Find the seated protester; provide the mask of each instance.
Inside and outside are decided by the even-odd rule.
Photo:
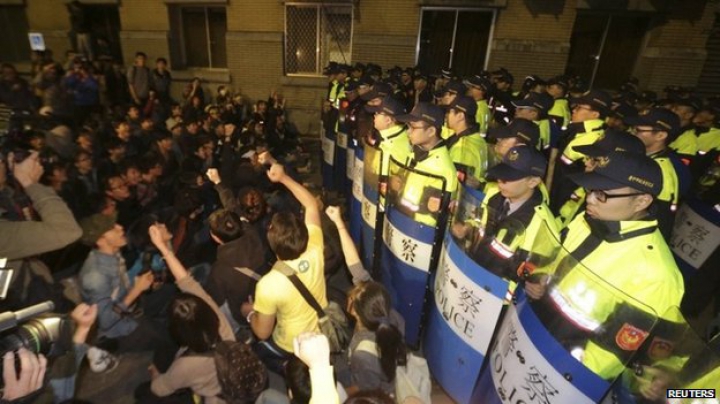
[[[173,249],[180,260],[186,267],[192,267],[203,264],[208,265],[215,260],[215,243],[210,239],[210,235],[202,213],[205,208],[202,200],[200,188],[196,184],[183,186],[175,193],[173,206],[160,211],[159,216],[162,222],[166,224],[169,230],[174,236],[172,241]],[[187,173],[189,177],[195,173]],[[196,273],[197,278],[201,276]]]
[[[406,365],[407,356],[403,335],[398,327],[391,322],[391,300],[389,294],[382,284],[373,281],[363,283],[355,287],[350,293],[351,298],[348,302],[348,310],[350,314],[356,321],[355,331],[348,349],[350,362],[351,384],[346,390],[351,394],[357,391],[379,388],[391,395],[396,390],[394,385],[396,367]]]
[[[83,150],[79,150],[74,157],[74,163],[70,170],[70,174],[71,182],[78,182],[78,186],[82,187],[83,194],[87,195],[99,193],[99,184],[98,171],[94,164],[93,158],[91,154]]]
[[[319,210],[316,200],[309,191],[285,173],[284,167],[278,164],[273,164],[267,174],[272,182],[283,184],[302,205],[305,210],[304,222],[292,213],[286,212],[277,212],[273,217],[267,232],[268,241],[278,260],[271,270],[257,284],[254,303],[245,303],[242,307],[242,313],[250,324],[253,331],[260,341],[256,346],[256,351],[269,368],[278,373],[284,373],[284,365],[291,356],[293,339],[303,332],[318,330],[318,319],[315,311],[304,299],[288,277],[286,269],[290,269],[307,288],[322,308],[327,306],[323,251],[324,247]]]
[[[216,345],[222,341],[235,341],[231,327],[213,300],[183,266],[169,247],[163,229],[158,226],[151,226],[149,232],[151,240],[166,261],[182,292],[171,303],[169,311],[169,327],[171,336],[181,348],[168,370],[162,373],[156,368],[150,367],[151,378],[150,392],[139,390],[136,396],[140,402],[155,403],[159,397],[166,397],[184,388],[189,388],[207,404],[220,404],[225,403],[214,356]],[[253,402],[265,388],[267,383],[267,371],[249,346],[243,353],[244,358],[232,357],[239,363],[232,363],[233,366],[243,365],[233,372],[244,372],[237,380],[242,380],[241,386],[233,386],[246,394],[246,402]],[[245,347],[237,344],[236,348]]]
[[[139,160],[140,180],[137,186],[137,197],[138,201],[143,208],[147,210],[155,206],[158,198],[158,179],[162,174],[162,166],[159,160],[152,155],[148,155]]]
[[[82,220],[80,224],[83,230],[82,243],[93,248],[79,272],[81,294],[84,301],[98,306],[98,338],[117,339],[119,352],[140,351],[151,350],[155,351],[154,362],[158,368],[165,369],[170,363],[174,350],[163,330],[144,316],[139,308],[139,300],[142,294],[152,287],[154,280],[153,273],[147,272],[136,276],[131,287],[125,263],[120,251],[127,243],[123,227],[116,223],[115,217],[99,214],[95,214]]]
[[[126,156],[126,146],[121,140],[115,137],[112,137],[106,142],[105,147],[107,151],[107,156],[99,160],[97,171],[97,178],[103,181],[109,177],[120,174],[120,165],[124,160]]]
[[[138,160],[135,158],[124,160],[120,165],[120,170],[119,174],[127,186],[130,192],[132,198],[137,199],[137,188],[141,180],[141,173],[139,167]]]
[[[445,140],[452,160],[457,170],[460,181],[468,184],[474,188],[478,188],[483,181],[488,162],[487,153],[487,144],[479,131],[479,127],[475,120],[477,105],[473,99],[463,96],[458,96],[447,106],[446,125],[453,131]]]
[[[300,145],[299,134],[294,126],[286,122],[285,114],[278,114],[274,117],[275,121],[274,128],[267,134],[267,140],[271,154],[282,157],[284,159],[286,155],[291,155],[299,149]]]
[[[605,157],[612,151],[624,151],[639,154],[645,154],[645,146],[638,138],[626,132],[608,129],[601,138],[591,145],[576,146],[575,149],[588,157],[585,160],[585,173],[593,171],[598,164]],[[561,206],[559,215],[557,217],[558,226],[562,229],[566,227],[575,217],[580,212],[584,210],[586,193],[584,188],[578,187],[567,201]]]
[[[118,223],[123,226],[130,226],[142,213],[141,208],[138,203],[136,198],[133,196],[127,183],[120,175],[114,175],[106,178],[103,182],[103,194],[105,198],[114,202],[118,217]]]
[[[177,103],[172,103],[170,109],[170,115],[165,122],[165,126],[168,131],[172,129],[175,125],[183,123],[182,109],[181,105]]]
[[[669,241],[671,236],[676,212],[680,199],[680,177],[678,170],[688,171],[682,163],[675,165],[673,161],[679,162],[679,158],[667,145],[679,134],[680,126],[680,120],[676,114],[666,108],[653,108],[647,114],[627,119],[628,125],[632,126],[634,134],[644,143],[646,154],[659,164],[662,171],[662,178],[661,191],[654,201],[655,215],[658,221],[658,226],[665,239]]]
[[[181,153],[183,159],[188,155],[192,154],[192,150],[194,146],[195,140],[200,134],[200,126],[197,121],[185,121],[183,124],[183,128],[181,134],[176,139],[178,147]]]
[[[260,235],[252,225],[232,211],[224,209],[219,209],[212,213],[208,220],[212,239],[219,244],[216,259],[213,265],[206,283],[206,289],[217,305],[222,307],[224,313],[229,313],[233,323],[239,326],[249,327],[241,311],[242,304],[249,301],[254,294],[256,284],[262,275],[266,274],[269,268],[262,252],[264,248]]]
[[[513,148],[506,154],[501,163],[488,170],[488,179],[498,181],[492,186],[488,186],[482,204],[485,208],[479,223],[482,229],[473,229],[464,224],[457,223],[452,229],[454,236],[462,238],[471,237],[472,242],[470,252],[473,259],[485,268],[499,276],[515,282],[519,280],[517,269],[520,264],[527,259],[536,237],[546,229],[556,234],[557,230],[555,220],[543,199],[543,195],[539,187],[548,164],[542,153],[529,146],[518,146]]]
[[[206,172],[209,168],[213,166],[213,160],[214,140],[210,137],[201,135],[192,139],[189,154],[185,154],[185,159],[182,163],[182,170],[187,171],[192,171],[202,173]]]
[[[113,135],[115,138],[120,139],[125,146],[126,150],[126,155],[129,157],[133,157],[138,155],[142,149],[142,144],[138,136],[134,136],[128,123],[124,121],[118,121],[113,124],[114,133]]]
[[[180,169],[180,165],[178,157],[174,151],[174,144],[173,135],[168,131],[156,131],[153,136],[154,140],[147,155],[151,156],[158,161],[161,166],[161,173],[157,180],[159,196],[163,203],[168,205],[172,203],[171,196],[176,185],[177,175]]]

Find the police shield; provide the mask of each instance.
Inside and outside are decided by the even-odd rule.
[[[361,246],[363,219],[361,214],[362,210],[363,193],[364,151],[362,145],[357,145],[354,149],[354,163],[352,169],[352,189],[350,201],[350,219],[349,223],[351,236],[356,245]]]
[[[353,170],[355,163],[355,150],[357,147],[357,141],[351,137],[348,137],[348,141],[347,145],[345,161],[345,185],[343,190],[348,208],[352,202],[353,178]]]
[[[690,199],[681,206],[677,214],[670,244],[679,266],[687,280],[697,274],[697,270],[701,269],[708,259],[720,245],[720,211],[715,207],[696,199]]]
[[[720,338],[707,342],[694,331],[677,307],[672,307],[664,314],[645,340],[628,369],[613,387],[612,392],[604,402],[636,403],[645,402],[691,403],[717,403],[717,393],[720,389]]]
[[[380,229],[378,225],[380,218],[378,207],[380,199],[380,180],[383,169],[382,165],[383,159],[383,150],[366,143],[364,148],[363,183],[363,193],[361,213],[362,219],[361,258],[365,267],[369,269],[374,267],[374,260],[379,244],[379,239],[375,233]]]
[[[446,179],[409,168],[390,157],[386,208],[382,240],[382,282],[390,292],[395,309],[402,314],[406,323],[405,341],[411,346],[418,346],[424,318],[430,274],[435,271],[439,257],[447,215],[450,196],[446,191]]]
[[[445,240],[434,282],[433,301],[429,307],[427,329],[424,346],[429,367],[433,375],[444,390],[460,403],[469,403],[472,391],[485,359],[489,345],[511,287],[515,284],[509,280],[508,271],[517,267],[514,263],[511,239],[517,239],[524,231],[523,226],[510,219],[503,220],[502,231],[495,222],[500,216],[500,212],[493,212],[483,204],[484,194],[467,186],[463,186]],[[510,245],[501,245],[504,240]],[[514,236],[506,233],[515,232]]]
[[[329,112],[323,114],[323,120],[321,121],[320,134],[322,151],[321,166],[321,171],[324,190],[335,190],[335,175],[334,171],[335,165],[335,147],[336,140],[335,123],[337,120],[337,111],[331,108]]]
[[[335,157],[334,167],[337,172],[335,174],[336,187],[338,191],[343,191],[348,188],[347,177],[343,175],[343,170],[347,168],[348,134],[344,131],[338,130],[336,137],[334,159]]]
[[[487,357],[487,363],[478,380],[471,402],[486,403],[596,403],[601,401],[610,388],[614,380],[620,376],[634,357],[657,323],[658,316],[652,309],[615,288],[576,260],[566,251],[559,248],[559,242],[548,243],[547,237],[543,237],[546,246],[537,249],[543,254],[530,256],[522,269],[527,282],[532,282],[542,290],[539,300],[529,298],[520,286],[515,293],[516,302],[510,305],[502,320]]]

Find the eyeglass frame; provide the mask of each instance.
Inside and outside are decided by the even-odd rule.
[[[608,199],[613,199],[627,197],[644,195],[647,192],[641,192],[618,194],[607,194],[604,190],[592,189],[586,189],[587,196],[594,195],[595,199],[596,199],[601,203],[606,203]]]

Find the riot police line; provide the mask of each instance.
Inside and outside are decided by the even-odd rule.
[[[395,309],[405,317],[407,345],[423,350],[434,378],[459,403],[533,403],[652,402],[663,399],[674,389],[720,389],[720,357],[712,347],[720,345],[720,337],[706,343],[692,329],[677,308],[671,313],[655,313],[650,307],[613,287],[563,249],[557,232],[545,227],[532,242],[532,247],[501,265],[492,256],[514,255],[520,247],[514,241],[526,231],[520,223],[505,224],[500,235],[491,220],[499,215],[483,204],[485,192],[462,184],[456,201],[451,202],[445,179],[420,171],[390,157],[387,177],[382,175],[382,149],[350,139],[347,148],[344,173],[350,185],[350,228],[365,266],[371,269],[391,293]],[[529,299],[523,291],[523,283],[543,274],[547,292],[541,300]],[[428,209],[428,198],[440,199],[439,209]]]

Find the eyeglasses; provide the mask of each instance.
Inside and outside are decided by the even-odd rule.
[[[620,194],[609,194],[602,190],[587,190],[588,196],[592,195],[601,203],[605,203],[609,199],[621,198],[635,196],[643,195],[643,192],[630,193]]]

